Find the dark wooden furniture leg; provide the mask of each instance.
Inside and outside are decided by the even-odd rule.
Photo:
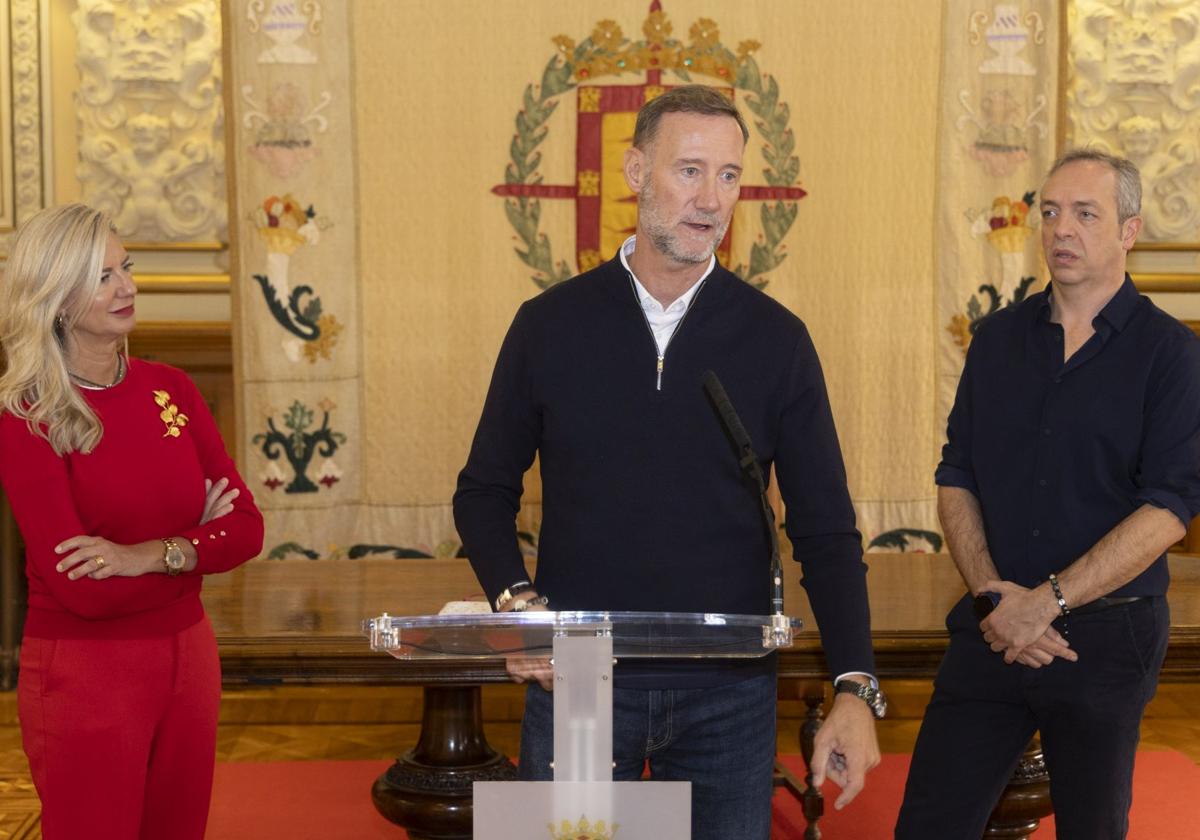
[[[798,778],[779,761],[775,762],[774,781],[775,787],[784,787],[793,796],[800,801],[806,822],[804,840],[820,840],[821,834],[818,823],[823,813],[823,795],[813,784],[811,762],[814,746],[814,739],[823,719],[824,684],[820,682],[805,682],[801,690],[801,695],[807,708],[805,719],[800,731],[800,748],[807,767],[807,772],[803,781]]]
[[[23,568],[23,552],[18,529],[7,502],[0,493],[0,690],[8,691],[16,687],[19,646],[21,641],[26,598]]]
[[[372,786],[372,799],[377,810],[391,822],[404,827],[413,840],[447,840],[472,837],[472,783],[476,781],[513,781],[517,779],[516,769],[509,759],[488,745],[483,733],[481,686],[425,686],[421,731],[416,747],[402,755]]]
[[[983,837],[987,840],[1002,838],[1006,840],[1026,840],[1038,827],[1040,820],[1053,812],[1049,786],[1049,776],[1045,766],[1039,738],[1035,736],[1027,747],[1010,781],[988,821]]]
[[[820,840],[822,835],[818,823],[823,814],[824,803],[822,792],[813,785],[813,774],[811,764],[814,747],[814,740],[823,720],[823,705],[825,697],[823,682],[806,682],[802,690],[802,698],[806,706],[805,721],[800,730],[800,747],[808,771],[805,775],[803,792],[799,794],[806,823],[804,840]]]

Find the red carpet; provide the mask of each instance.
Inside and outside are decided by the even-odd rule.
[[[400,840],[406,834],[377,815],[370,801],[370,784],[391,762],[381,761],[302,761],[263,763],[218,763],[207,840],[272,840],[279,837],[291,840]],[[1184,755],[1171,751],[1140,751],[1135,774],[1130,840],[1195,840],[1200,819],[1200,768]],[[832,811],[832,797],[827,799],[828,812],[820,824],[825,840],[886,840],[891,836],[910,756],[889,753],[870,775],[866,790],[843,812]],[[772,836],[780,840],[801,840],[805,824],[799,806],[789,795],[776,794]],[[1052,818],[1035,833],[1034,840],[1054,840]],[[800,756],[785,756],[785,762],[797,773],[804,772]]]
[[[1196,840],[1200,832],[1200,768],[1185,755],[1172,751],[1139,751],[1135,768],[1134,789],[1128,840]],[[870,773],[865,790],[842,812],[832,810],[836,786],[826,785],[826,813],[819,823],[824,840],[890,840],[902,797],[910,754],[885,754],[880,766]],[[772,838],[803,838],[804,821],[800,808],[776,794]],[[1032,836],[1033,840],[1054,840],[1053,817],[1044,820]],[[803,761],[799,755],[787,755],[782,758],[794,773],[803,774]]]

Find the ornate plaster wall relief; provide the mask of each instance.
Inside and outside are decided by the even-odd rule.
[[[11,54],[13,81],[13,131],[16,221],[19,223],[40,209],[43,205],[41,127],[41,86],[39,50],[39,34],[40,24],[38,0],[10,0]]]
[[[1200,128],[1200,7],[1180,0],[1074,0],[1071,8],[1070,75],[1068,90],[1069,145],[1090,146],[1128,157],[1141,168],[1143,183],[1143,241],[1193,241],[1200,238],[1200,143],[1197,139]]]
[[[217,0],[80,0],[72,18],[77,37],[77,68],[81,79],[75,102],[81,156],[77,170],[85,201],[108,211],[116,220],[121,236],[144,241],[222,240],[226,238],[225,161],[220,71],[221,24]]]

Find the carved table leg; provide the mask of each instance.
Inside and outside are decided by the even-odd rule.
[[[476,781],[511,781],[517,779],[516,770],[507,757],[494,750],[484,738],[482,723],[481,690],[480,686],[453,686],[449,687],[425,687],[422,725],[417,745],[398,759],[372,786],[372,799],[377,810],[391,822],[404,827],[413,840],[447,840],[472,837],[472,783]]]
[[[819,820],[823,815],[823,794],[813,784],[813,774],[811,764],[814,748],[814,739],[823,719],[824,683],[806,683],[803,690],[803,699],[807,708],[805,719],[800,732],[800,741],[801,751],[808,771],[805,777],[806,786],[802,798],[802,811],[806,821],[804,840],[820,840],[822,835],[818,825]]]
[[[1010,781],[988,821],[983,838],[1010,838],[1014,840],[1026,840],[1038,827],[1040,820],[1053,812],[1049,789],[1049,778],[1044,762],[1039,739],[1035,736],[1027,747]]]

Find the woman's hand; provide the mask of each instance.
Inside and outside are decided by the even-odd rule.
[[[213,482],[209,479],[205,480],[206,497],[204,511],[198,524],[202,525],[229,514],[233,509],[233,501],[240,495],[240,491],[236,488],[226,491],[229,483],[228,478],[220,478],[217,482]]]
[[[56,571],[67,573],[68,579],[75,580],[85,576],[98,580],[114,576],[136,577],[155,570],[153,563],[147,562],[148,552],[138,552],[134,546],[120,545],[99,537],[80,535],[66,540],[58,545],[55,550],[59,555],[66,555],[56,564]]]

